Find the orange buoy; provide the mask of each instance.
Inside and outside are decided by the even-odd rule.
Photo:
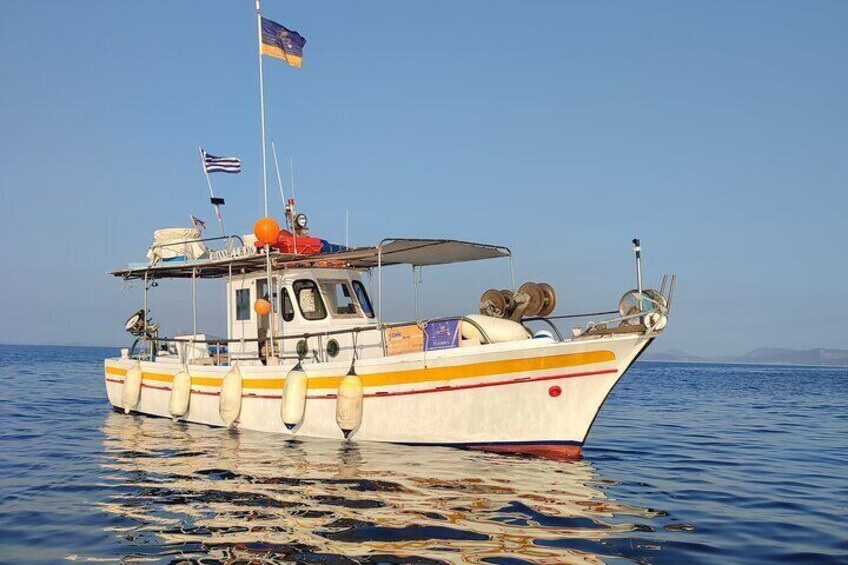
[[[266,217],[257,221],[254,226],[254,234],[261,243],[267,245],[273,245],[277,243],[280,230],[279,224],[272,217]]]
[[[254,309],[257,314],[261,316],[267,315],[271,312],[272,306],[268,300],[260,298],[254,304]]]

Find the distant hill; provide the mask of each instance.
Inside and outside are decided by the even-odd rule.
[[[647,361],[731,363],[755,364],[796,365],[829,366],[848,366],[848,350],[819,348],[806,350],[799,350],[784,348],[759,348],[740,356],[709,357],[695,356],[679,350],[670,350],[653,352],[649,350],[644,357]]]
[[[680,350],[667,350],[654,352],[649,350],[642,359],[653,361],[680,362],[711,362],[712,360],[699,356],[692,355]]]

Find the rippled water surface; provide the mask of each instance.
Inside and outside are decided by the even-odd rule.
[[[255,563],[366,564],[681,563],[848,562],[848,369],[638,363],[611,395],[593,430],[582,461],[565,463],[445,449],[315,440],[286,441],[279,436],[224,430],[111,412],[103,390],[102,357],[117,353],[109,349],[0,346],[0,563],[116,562],[121,563]]]

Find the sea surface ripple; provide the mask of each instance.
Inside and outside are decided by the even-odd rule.
[[[566,463],[440,448],[423,448],[304,439],[289,442],[281,436],[225,430],[112,412],[105,398],[101,360],[118,352],[100,348],[0,346],[0,563],[192,563],[421,564],[472,563],[498,565],[573,563],[848,563],[848,369],[637,363],[611,396],[596,423],[581,461]]]

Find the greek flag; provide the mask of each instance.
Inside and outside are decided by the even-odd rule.
[[[233,157],[220,157],[212,155],[203,150],[202,152],[205,169],[207,173],[219,172],[232,173],[241,173],[241,162],[239,158]]]

